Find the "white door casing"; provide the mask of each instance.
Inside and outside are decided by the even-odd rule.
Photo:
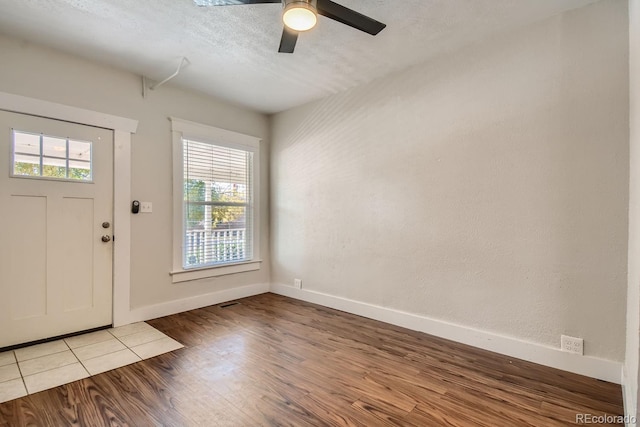
[[[112,324],[112,242],[102,242],[101,236],[112,236],[113,190],[113,131],[21,114],[0,112],[0,237],[0,343],[0,347],[42,339]],[[12,128],[20,131],[92,142],[93,183],[48,179],[10,177],[11,167]],[[109,228],[103,228],[102,222],[109,223]]]
[[[130,304],[131,234],[130,204],[131,198],[131,148],[132,138],[136,131],[138,124],[137,120],[86,109],[0,91],[0,110],[18,112],[83,124],[114,130],[114,196],[114,222],[117,226],[114,231],[118,238],[113,243],[114,248],[113,265],[113,326],[121,326],[141,319],[137,317],[132,317]]]

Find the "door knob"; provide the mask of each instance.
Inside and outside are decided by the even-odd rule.
[[[110,223],[108,222],[103,222],[102,225],[102,227],[106,229],[110,227]]]
[[[110,241],[111,239],[112,238],[108,235],[103,235],[101,239],[103,243],[104,241],[105,243]]]

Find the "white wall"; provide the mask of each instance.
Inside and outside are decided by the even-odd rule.
[[[624,359],[628,186],[628,46],[626,1],[609,0],[563,14],[512,33],[478,43],[460,51],[317,102],[276,115],[272,124],[271,201],[272,283],[289,285],[299,277],[307,290],[410,313],[559,349],[561,333],[584,338],[586,355],[618,362]]]
[[[146,310],[145,315],[180,306],[171,304],[191,297],[236,289],[241,286],[258,284],[268,288],[269,276],[268,220],[268,118],[264,115],[230,105],[211,98],[177,89],[168,84],[142,98],[141,77],[57,51],[0,36],[0,51],[3,55],[0,70],[0,91],[21,95],[139,120],[138,130],[132,141],[132,195],[134,199],[153,202],[153,213],[132,215],[131,306],[138,309],[169,302],[170,306],[162,305],[159,310]],[[261,148],[262,164],[262,239],[261,255],[265,261],[260,271],[239,274],[172,285],[170,274],[172,266],[172,138],[168,116],[173,116],[251,135],[265,139]],[[192,305],[199,300],[191,298],[188,302]]]
[[[629,5],[630,99],[630,151],[629,208],[628,275],[625,374],[624,382],[625,390],[625,405],[627,414],[637,416],[638,400],[638,366],[640,362],[639,353],[640,313],[640,106],[639,102],[640,98],[640,0],[630,0]]]

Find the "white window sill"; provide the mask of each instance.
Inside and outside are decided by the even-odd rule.
[[[219,266],[196,268],[188,270],[179,270],[170,272],[173,283],[177,283],[201,279],[245,272],[259,270],[262,260],[254,260],[252,261],[244,262]]]

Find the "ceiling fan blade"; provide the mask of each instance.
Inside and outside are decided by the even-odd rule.
[[[382,23],[336,3],[330,0],[317,0],[317,10],[319,14],[375,36],[387,26]]]
[[[281,0],[193,0],[197,6],[220,6],[241,5],[252,4],[275,3],[281,3]]]
[[[290,29],[284,26],[282,35],[278,52],[283,53],[293,53],[298,37],[298,32]]]

